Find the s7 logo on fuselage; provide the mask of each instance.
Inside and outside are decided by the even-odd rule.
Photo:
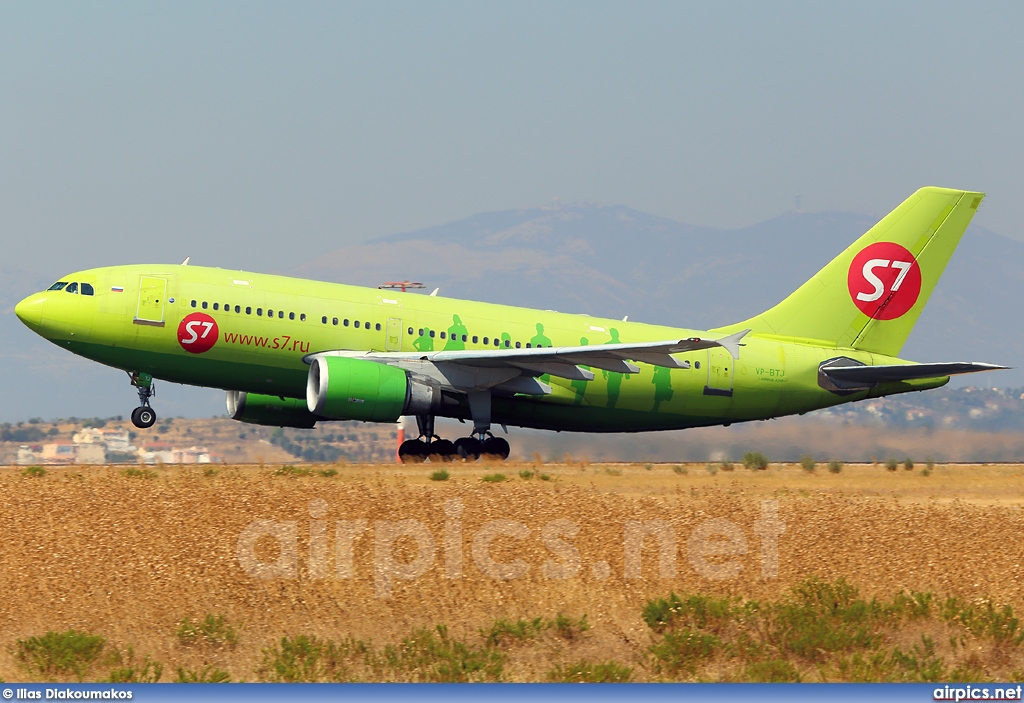
[[[196,312],[188,315],[182,320],[178,327],[177,338],[180,346],[187,351],[196,354],[206,352],[214,346],[219,337],[219,329],[215,320],[205,313]]]

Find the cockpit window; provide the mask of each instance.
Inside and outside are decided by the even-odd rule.
[[[79,285],[77,282],[71,282],[64,290],[66,292],[74,294],[78,293],[78,289]]]
[[[49,288],[46,290],[53,291],[57,291],[62,290],[66,285],[67,287],[67,282],[60,281],[55,283]]]
[[[87,283],[81,283],[81,294],[84,295],[90,296],[94,295],[94,289],[92,285]]]

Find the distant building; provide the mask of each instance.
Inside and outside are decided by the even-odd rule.
[[[77,448],[75,444],[68,442],[55,442],[53,443],[43,444],[40,458],[44,464],[71,464],[75,463],[77,452]]]
[[[140,462],[146,464],[184,464],[211,463],[217,460],[215,456],[209,453],[208,448],[195,446],[187,448],[177,448],[163,442],[154,442],[141,449],[138,454]]]

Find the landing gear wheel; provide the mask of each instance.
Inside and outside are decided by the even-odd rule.
[[[132,411],[131,418],[132,422],[137,428],[144,429],[151,427],[156,421],[156,413],[150,406],[141,406]]]
[[[402,463],[422,463],[428,458],[429,448],[427,443],[422,440],[417,439],[404,441],[398,449],[398,456]]]
[[[505,439],[498,437],[490,437],[483,442],[482,454],[486,457],[491,457],[499,459],[503,461],[509,457],[510,453],[510,445]]]
[[[429,454],[431,461],[448,462],[452,461],[456,456],[456,451],[454,443],[449,440],[442,439],[438,439],[429,444]]]
[[[483,444],[480,440],[474,437],[467,437],[455,440],[454,445],[457,456],[468,461],[476,461],[480,456],[482,452]]]

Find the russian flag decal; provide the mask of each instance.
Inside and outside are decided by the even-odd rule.
[[[111,286],[111,291],[120,293],[124,291],[124,290],[123,286],[113,286],[112,288]]]

